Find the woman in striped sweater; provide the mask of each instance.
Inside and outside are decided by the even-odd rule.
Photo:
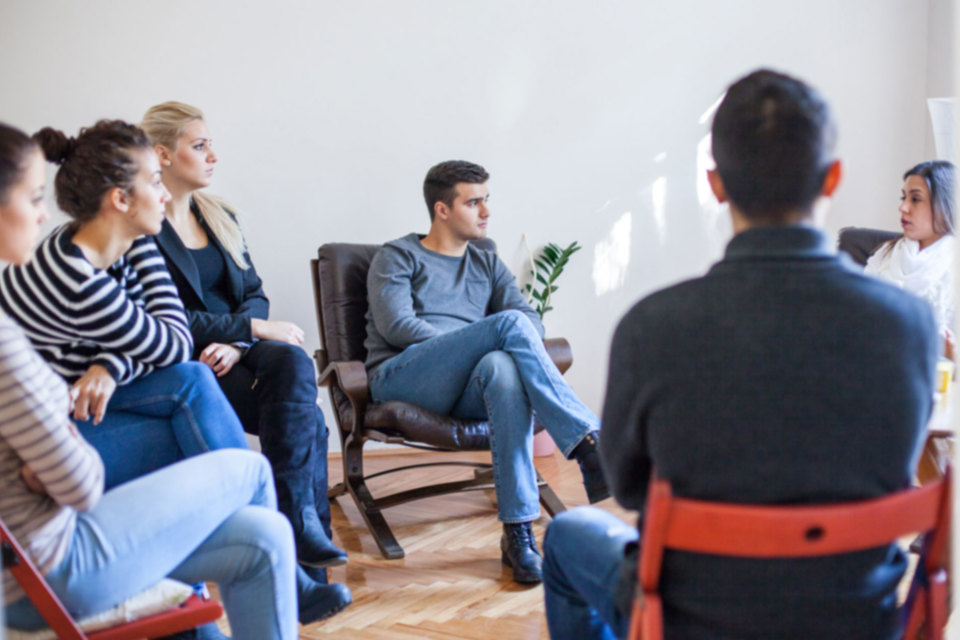
[[[74,139],[48,128],[35,135],[47,159],[61,165],[55,180],[57,203],[75,221],[56,230],[41,243],[32,262],[10,266],[0,277],[0,306],[17,321],[46,362],[70,384],[71,413],[84,437],[96,448],[105,463],[107,489],[188,457],[220,448],[247,448],[241,425],[207,365],[188,361],[193,346],[182,305],[151,236],[159,231],[168,194],[160,179],[159,163],[150,139],[138,127],[119,121],[100,121]],[[296,573],[302,623],[331,614],[350,603],[350,592],[344,585],[321,586],[298,568]],[[318,606],[319,592],[325,591],[326,605]]]
[[[110,608],[167,575],[187,582],[218,581],[235,638],[292,640],[298,636],[292,535],[285,519],[274,510],[276,503],[268,462],[258,453],[237,449],[216,451],[175,464],[104,493],[104,467],[98,454],[75,429],[67,416],[72,396],[65,383],[38,357],[23,332],[11,318],[0,311],[0,518],[8,525],[68,610],[79,618]],[[46,217],[43,197],[44,163],[38,146],[21,132],[0,123],[0,259],[20,266],[28,262],[40,225]],[[3,574],[3,588],[6,623],[17,628],[36,628],[43,621],[8,572]],[[326,586],[316,590],[311,606],[328,612]]]

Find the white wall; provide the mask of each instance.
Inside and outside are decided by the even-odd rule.
[[[230,199],[239,210],[251,251],[273,303],[273,317],[296,321],[306,329],[308,351],[318,344],[307,263],[319,243],[330,241],[381,242],[428,225],[419,189],[426,169],[439,160],[465,157],[491,170],[492,233],[509,265],[522,272],[521,233],[533,244],[578,240],[586,248],[572,260],[547,321],[549,333],[570,338],[577,361],[567,377],[592,409],[601,409],[608,343],[617,320],[635,300],[659,287],[699,273],[718,258],[730,231],[718,209],[697,199],[697,149],[710,125],[704,114],[732,79],[762,64],[795,73],[819,87],[836,108],[847,172],[829,224],[832,231],[849,224],[895,227],[900,173],[927,154],[927,87],[945,39],[928,39],[932,9],[941,10],[946,0],[762,0],[584,1],[489,0],[484,2],[367,0],[352,2],[123,1],[5,0],[0,5],[0,118],[30,131],[51,124],[71,132],[104,116],[137,120],[150,104],[174,98],[204,108],[221,159],[213,191]],[[599,295],[593,274],[615,288]]]

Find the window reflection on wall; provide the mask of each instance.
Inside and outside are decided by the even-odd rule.
[[[596,243],[594,247],[594,256],[592,277],[595,289],[595,293],[598,297],[618,289],[623,286],[630,259],[632,220],[632,213],[628,211],[621,215],[613,225],[610,231],[605,238]]]

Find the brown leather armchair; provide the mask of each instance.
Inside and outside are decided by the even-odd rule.
[[[311,265],[318,322],[322,346],[315,355],[320,374],[319,385],[329,386],[333,410],[341,440],[344,481],[329,489],[329,498],[336,498],[349,491],[384,556],[391,560],[405,555],[382,514],[383,509],[415,500],[448,493],[494,488],[490,463],[457,462],[426,463],[401,466],[365,476],[363,465],[363,444],[369,440],[437,451],[489,450],[489,428],[486,422],[464,420],[434,413],[416,405],[404,402],[370,403],[366,371],[363,363],[367,354],[363,345],[366,334],[367,291],[366,280],[371,259],[379,249],[379,245],[331,243],[321,246]],[[374,498],[365,482],[373,477],[437,464],[475,467],[474,477],[460,481],[431,484]],[[562,338],[544,341],[548,352],[560,371],[565,372],[573,362],[568,342]],[[551,516],[565,510],[564,505],[538,473],[540,501]],[[477,242],[485,250],[496,250],[493,241],[485,240]]]

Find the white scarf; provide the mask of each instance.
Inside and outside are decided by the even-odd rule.
[[[953,308],[952,274],[955,237],[947,235],[920,251],[918,242],[904,237],[896,241],[891,248],[883,246],[870,257],[865,268],[865,273],[887,280],[912,293],[928,301],[932,307],[941,334],[952,325]]]

